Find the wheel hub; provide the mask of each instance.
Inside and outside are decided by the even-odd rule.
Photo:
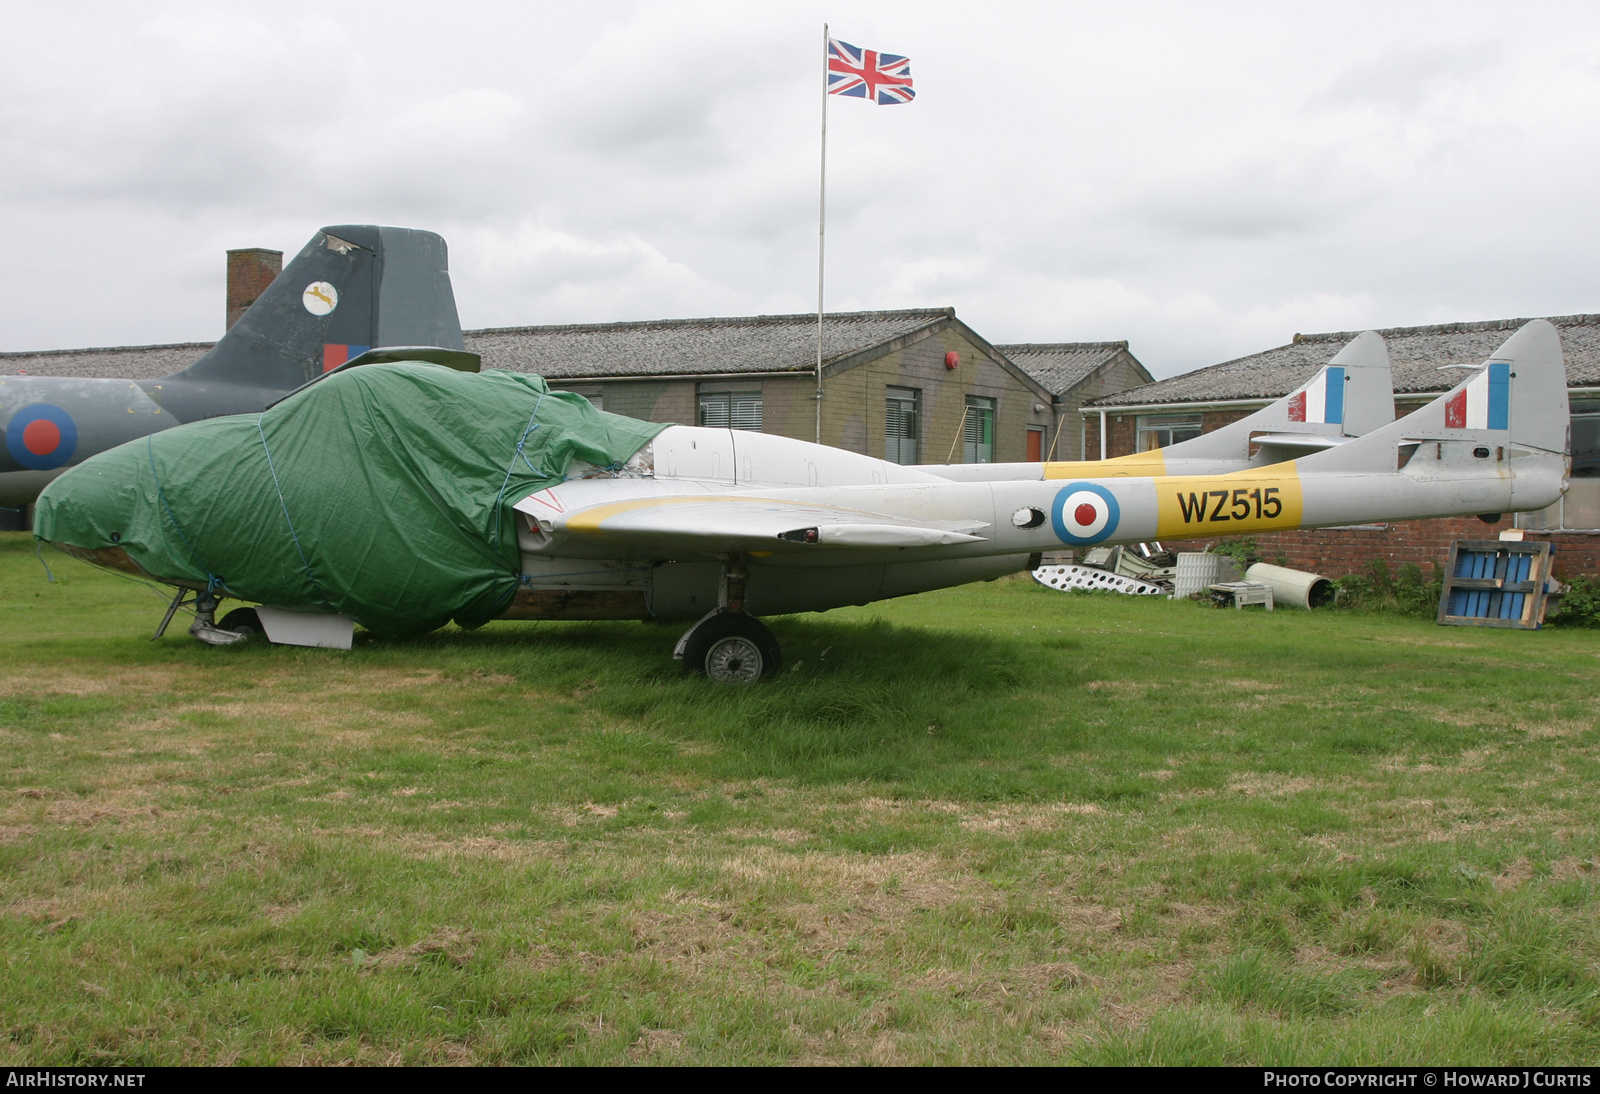
[[[752,683],[761,677],[763,669],[762,653],[756,643],[742,636],[730,636],[721,639],[713,644],[706,655],[705,670],[707,677],[719,683]]]

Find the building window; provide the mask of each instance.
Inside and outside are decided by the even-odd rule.
[[[596,386],[589,386],[585,387],[575,387],[562,389],[582,396],[586,399],[598,410],[604,410],[604,397],[603,388]]]
[[[963,428],[963,463],[992,463],[994,458],[993,445],[995,409],[995,399],[968,395],[965,400],[965,418]]]
[[[1573,402],[1571,406],[1571,433],[1572,459],[1569,489],[1565,496],[1549,507],[1538,512],[1517,514],[1515,526],[1539,530],[1570,530],[1591,531],[1600,530],[1600,402]]]
[[[920,390],[889,386],[886,395],[885,443],[885,459],[890,462],[906,465],[915,464],[917,459]]]
[[[1136,451],[1141,452],[1168,448],[1175,444],[1200,436],[1202,431],[1200,414],[1186,415],[1138,415],[1136,423]]]
[[[698,403],[698,421],[701,426],[713,428],[726,428],[759,432],[763,430],[762,393],[759,385],[745,386],[703,384],[699,386]]]

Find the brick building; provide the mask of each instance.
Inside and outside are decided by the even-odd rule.
[[[1336,576],[1361,571],[1378,557],[1393,565],[1442,563],[1455,539],[1493,539],[1503,530],[1520,529],[1525,538],[1547,540],[1555,544],[1557,575],[1600,574],[1600,314],[1551,317],[1562,337],[1572,411],[1573,470],[1570,491],[1561,502],[1537,513],[1505,514],[1491,525],[1474,518],[1431,520],[1259,535],[1263,558]],[[1109,394],[1084,404],[1084,449],[1091,457],[1114,456],[1166,446],[1235,421],[1287,394],[1330,360],[1358,331],[1295,336],[1289,344],[1148,385]],[[1459,382],[1461,365],[1478,366],[1527,319],[1382,329],[1392,362],[1397,416],[1409,413]]]
[[[995,347],[1051,392],[1055,401],[1056,424],[1046,453],[1041,456],[1030,453],[1028,459],[1042,458],[1070,460],[1084,459],[1084,404],[1099,397],[1152,383],[1153,379],[1148,370],[1130,353],[1127,341],[1106,342],[1009,344]]]
[[[1045,446],[1057,423],[1054,394],[945,309],[828,314],[823,325],[822,398],[816,399],[816,315],[810,314],[485,329],[465,332],[466,348],[480,354],[486,367],[540,374],[556,387],[578,392],[607,410],[649,420],[758,430],[822,443],[903,463],[1019,461]]]

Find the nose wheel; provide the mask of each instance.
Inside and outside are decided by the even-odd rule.
[[[780,648],[776,639],[768,628],[756,618],[743,613],[719,610],[701,620],[680,639],[675,656],[681,659],[685,673],[701,673],[714,682],[731,685],[751,683],[777,672],[782,660]]]

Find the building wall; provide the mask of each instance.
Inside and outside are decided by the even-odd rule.
[[[1024,460],[1028,427],[1043,431],[1047,445],[1053,416],[1048,396],[1024,383],[953,326],[824,378],[822,443],[881,458],[885,455],[885,417],[887,388],[894,385],[921,391],[918,448],[918,462],[937,463],[962,459],[957,439],[965,414],[968,394],[996,400],[995,462]],[[769,379],[763,382],[763,431],[809,441],[816,437],[815,383],[812,374],[799,374],[793,379]],[[947,352],[958,352],[962,363],[952,371],[943,364]]]
[[[1088,401],[1141,386],[1148,382],[1129,352],[1123,351],[1071,389],[1057,407],[1059,440],[1052,436],[1055,446],[1053,459],[1064,460],[1099,459],[1098,414],[1092,411],[1085,412],[1080,408]],[[1088,429],[1093,421],[1092,441]]]
[[[1322,529],[1256,535],[1261,560],[1335,577],[1367,572],[1375,559],[1382,559],[1391,572],[1410,562],[1430,573],[1429,566],[1444,566],[1453,543],[1459,540],[1493,540],[1513,525],[1510,515],[1491,525],[1472,517],[1396,522],[1364,528]],[[1526,540],[1550,542],[1554,545],[1553,573],[1562,580],[1600,573],[1600,533],[1527,531],[1522,532]],[[1201,551],[1215,546],[1220,539],[1163,542],[1173,551]]]
[[[1107,413],[1107,458],[1131,454],[1136,451],[1137,418],[1141,415],[1134,413]],[[1201,412],[1202,433],[1207,433],[1254,413],[1256,408],[1247,407],[1205,411]],[[1099,459],[1099,413],[1094,411],[1084,413],[1084,459]],[[1173,408],[1150,413],[1179,415],[1192,412],[1180,405]]]

